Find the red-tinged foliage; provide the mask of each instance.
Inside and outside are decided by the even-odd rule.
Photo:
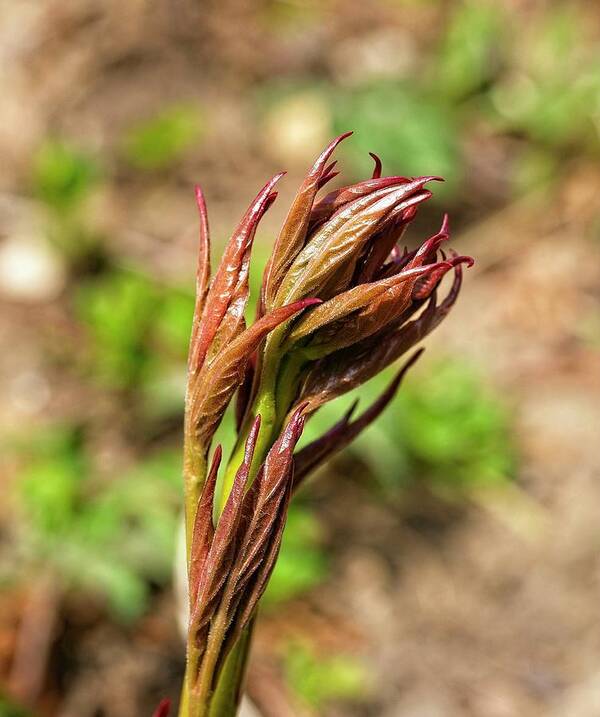
[[[305,242],[306,234],[311,216],[311,212],[318,190],[323,184],[323,177],[329,174],[333,167],[326,168],[326,164],[338,144],[353,133],[347,132],[334,139],[325,149],[318,158],[306,177],[298,192],[274,246],[273,252],[264,276],[264,298],[267,309],[272,308],[274,298],[290,265]]]
[[[291,496],[312,470],[347,445],[383,412],[423,349],[409,357],[385,392],[354,421],[353,409],[319,439],[294,454],[305,422],[321,405],[361,385],[413,348],[446,317],[456,300],[462,281],[462,264],[472,265],[472,258],[440,250],[450,235],[447,215],[439,231],[411,252],[400,243],[422,204],[433,195],[425,186],[440,177],[382,177],[382,162],[375,154],[372,178],[333,190],[319,200],[318,192],[339,173],[331,157],[337,145],[351,133],[335,138],[315,161],[293,201],[265,268],[256,321],[247,328],[245,322],[251,249],[258,222],[275,199],[274,185],[283,175],[275,175],[256,196],[230,240],[211,281],[207,211],[201,191],[196,190],[201,223],[196,305],[190,350],[185,426],[186,511],[190,610],[186,688],[191,715],[206,715],[214,692],[229,690],[228,704],[236,705],[243,669],[235,685],[219,683],[225,659],[231,651],[247,649],[248,641],[241,639],[250,626],[277,559]],[[235,394],[237,441],[221,481],[217,477],[222,458],[218,446],[208,467],[212,438]],[[438,304],[437,295],[444,275],[454,271],[454,280],[445,298]]]
[[[276,309],[262,317],[254,324],[245,330],[231,342],[224,346],[211,362],[204,366],[188,394],[188,409],[191,420],[191,429],[194,433],[193,439],[206,451],[228,405],[237,389],[243,382],[246,366],[254,351],[269,332],[306,308],[321,302],[317,299],[303,299]]]
[[[423,353],[424,349],[418,349],[402,367],[388,386],[375,402],[354,421],[350,421],[355,411],[359,401],[354,402],[344,417],[322,436],[309,444],[295,455],[294,490],[298,488],[307,476],[320,465],[351,443],[361,432],[375,421],[394,397],[405,375]]]
[[[171,703],[169,699],[163,699],[159,704],[153,714],[153,717],[168,717],[170,711]]]

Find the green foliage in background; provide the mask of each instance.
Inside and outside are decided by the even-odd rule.
[[[110,386],[126,387],[136,382],[151,363],[152,357],[146,339],[160,300],[155,285],[144,276],[131,272],[115,271],[82,284],[78,288],[75,307],[78,316],[88,329],[90,338],[93,377]]]
[[[171,363],[185,364],[193,306],[193,295],[162,284],[141,273],[121,269],[117,269],[87,280],[78,286],[75,298],[76,315],[86,328],[89,340],[88,361],[92,377],[102,384],[111,388],[126,388],[159,381]]]
[[[367,152],[374,151],[385,159],[385,172],[393,174],[418,175],[435,174],[445,178],[445,185],[436,188],[436,196],[443,196],[455,191],[459,184],[462,170],[458,143],[457,114],[450,108],[440,104],[440,98],[416,88],[410,83],[379,83],[349,91],[341,92],[334,106],[334,132],[341,132],[343,128],[351,127],[356,133],[349,148],[357,175],[368,176],[372,168],[372,161]]]
[[[98,164],[91,154],[63,141],[48,139],[38,150],[32,161],[32,189],[34,194],[47,205],[58,212],[67,212],[77,207],[89,194],[100,178],[101,174]]]
[[[424,480],[447,489],[461,489],[479,485],[500,484],[512,478],[515,470],[515,449],[511,439],[509,414],[500,399],[491,392],[472,366],[453,360],[435,365],[427,376],[416,376],[403,387],[389,414],[384,416],[382,430],[389,435],[395,432],[396,455],[403,453],[408,470],[404,477],[409,480]],[[390,467],[389,475],[394,476],[394,470]]]
[[[435,94],[457,103],[477,93],[485,91],[501,69],[502,52],[506,41],[506,13],[499,3],[481,2],[477,0],[456,3],[437,53],[433,53],[429,70],[428,83]]]
[[[365,463],[386,490],[395,490],[421,481],[436,489],[453,492],[457,495],[471,487],[494,484],[500,485],[514,476],[516,463],[516,451],[510,430],[510,415],[503,403],[486,385],[472,366],[457,360],[447,360],[430,368],[427,372],[417,370],[410,373],[394,400],[375,424],[358,439],[350,450]],[[307,425],[306,441],[336,421],[342,406],[349,406],[355,395],[343,398],[338,407],[323,407]],[[375,380],[355,394],[360,398],[359,411],[373,401],[385,385],[385,380]]]
[[[17,705],[6,697],[0,692],[0,717],[33,717],[31,713]]]
[[[17,504],[21,515],[18,551],[22,557],[21,569],[41,567],[52,570],[61,578],[66,588],[85,589],[104,596],[115,615],[121,619],[133,619],[145,609],[151,583],[164,583],[169,579],[180,494],[180,460],[176,452],[161,452],[139,463],[134,469],[119,475],[103,475],[99,467],[93,465],[81,431],[68,428],[55,428],[37,437],[35,445],[24,445],[21,450],[27,453],[18,487]]]
[[[492,104],[501,128],[526,133],[531,140],[548,146],[548,150],[578,146],[597,153],[600,148],[598,137],[597,110],[600,99],[600,49],[591,36],[584,17],[572,6],[556,6],[548,9],[541,23],[533,24],[517,34],[512,45],[513,55],[510,59],[512,69],[491,91]]]
[[[477,137],[501,147],[504,139],[511,141],[512,190],[514,194],[543,189],[560,177],[560,168],[566,159],[580,154],[596,156],[600,150],[598,111],[600,103],[600,45],[583,11],[575,3],[555,4],[531,13],[527,20],[500,3],[466,0],[448,5],[437,40],[426,48],[412,49],[416,56],[383,80],[376,73],[328,85],[321,78],[307,79],[297,86],[281,84],[281,80],[266,83],[258,97],[263,107],[270,108],[316,93],[321,99],[324,115],[331,124],[331,133],[355,129],[355,137],[345,148],[357,178],[371,169],[369,150],[383,157],[387,171],[407,175],[440,174],[447,182],[435,192],[441,201],[461,200],[470,143]]]
[[[366,696],[369,684],[368,673],[360,662],[355,658],[347,654],[318,655],[312,646],[306,641],[294,641],[289,644],[284,657],[284,670],[287,683],[296,696],[308,706],[315,710],[320,710],[326,707],[328,703],[360,699]]]
[[[146,170],[166,169],[182,159],[194,144],[201,138],[203,127],[202,117],[198,107],[186,104],[163,107],[156,115],[137,123],[127,131],[123,141],[124,154],[129,163],[137,169]]]
[[[76,146],[70,142],[56,139],[48,139],[38,150],[32,160],[32,167],[30,180],[32,193],[47,208],[46,223],[46,231],[49,241],[72,268],[82,263],[82,259],[101,253],[101,238],[91,222],[86,209],[89,205],[88,201],[97,189],[103,186],[105,178],[98,161],[92,153]]]

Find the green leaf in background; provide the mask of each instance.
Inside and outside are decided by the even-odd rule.
[[[372,169],[372,161],[367,152],[372,151],[385,158],[385,172],[390,174],[419,175],[433,174],[443,176],[446,181],[436,189],[436,197],[452,194],[458,187],[462,171],[462,163],[458,140],[457,116],[450,105],[445,104],[441,98],[400,83],[379,83],[374,85],[341,92],[336,98],[334,109],[335,130],[340,132],[350,127],[356,131],[347,148],[354,163],[357,176],[369,176]]]
[[[95,496],[91,496],[73,523],[65,565],[73,582],[106,595],[111,609],[121,619],[130,620],[140,615],[146,606],[148,594],[148,583],[165,584],[170,578],[174,549],[180,494],[179,478],[181,473],[180,456],[174,451],[162,451],[151,457],[103,487]]]
[[[381,487],[392,492],[417,482],[424,482],[435,488],[460,494],[472,487],[494,484],[499,485],[512,478],[516,469],[516,449],[511,435],[509,414],[503,403],[485,383],[472,366],[457,359],[449,359],[430,367],[427,371],[417,369],[409,374],[395,398],[375,424],[367,429],[356,441],[350,450],[365,463]],[[336,402],[322,407],[306,426],[303,444],[313,440],[334,423],[355,398],[361,398],[357,413],[375,400],[386,385],[390,375],[379,377]]]
[[[73,589],[90,593],[106,600],[107,606],[115,618],[124,622],[129,622],[140,616],[147,607],[149,589],[144,576],[123,562],[118,554],[110,553],[93,546],[89,546],[74,539],[61,546],[61,554],[58,558],[58,567],[65,589]]]
[[[559,168],[560,162],[556,156],[542,147],[528,145],[520,155],[515,159],[512,181],[513,197],[520,197],[527,193],[535,192],[540,193],[546,192],[550,187],[560,176]]]
[[[398,396],[381,418],[378,429],[385,439],[386,449],[382,451],[383,441],[379,442],[379,450],[370,450],[367,438],[360,440],[357,450],[366,452],[381,477],[389,476],[388,480],[404,482],[423,481],[448,490],[468,490],[470,486],[499,484],[511,478],[515,469],[515,450],[511,439],[508,414],[502,403],[485,385],[472,367],[459,361],[446,361],[432,367],[427,374],[417,372],[402,386]]]
[[[35,443],[28,448],[30,459],[18,484],[19,494],[27,519],[41,535],[48,539],[64,533],[68,529],[76,511],[82,481],[86,475],[87,465],[82,449],[80,432],[67,427],[57,427],[37,436]]]
[[[493,78],[501,58],[498,54],[502,51],[505,26],[504,12],[499,4],[469,0],[455,4],[447,31],[440,51],[433,64],[434,75],[431,80],[433,90],[456,100],[464,98],[484,88]]]
[[[184,369],[189,341],[189,329],[194,303],[191,293],[158,282],[144,274],[123,269],[117,269],[80,283],[75,296],[75,310],[77,316],[87,329],[89,342],[88,349],[88,368],[94,380],[110,388],[143,387],[151,404],[154,399],[161,405],[147,407],[154,413],[162,406],[168,413],[175,408],[174,400],[181,409],[182,393],[179,389],[179,372]]]
[[[503,128],[525,132],[534,140],[550,146],[567,147],[579,145],[597,152],[600,148],[597,126],[597,108],[600,101],[600,54],[597,44],[585,40],[590,38],[585,18],[572,6],[556,6],[549,9],[540,22],[515,35],[512,49],[514,70],[491,90],[492,107],[501,121]]]
[[[63,212],[76,208],[89,194],[91,190],[100,178],[100,170],[95,160],[87,153],[65,142],[49,139],[38,150],[32,161],[32,192],[50,207],[58,211]]]
[[[301,700],[314,709],[320,710],[333,701],[357,700],[366,696],[369,684],[368,674],[361,663],[350,655],[340,654],[321,656],[317,655],[313,647],[306,642],[297,641],[289,644],[284,661],[284,669],[287,682],[290,688]]]
[[[181,159],[192,145],[200,139],[203,127],[202,118],[198,107],[194,105],[181,104],[164,108],[154,116],[144,120],[129,129],[125,136],[123,143],[125,156],[132,166],[142,170],[166,169]]]
[[[17,705],[2,694],[0,692],[0,717],[33,717],[32,713]]]
[[[190,337],[190,329],[194,307],[194,297],[191,292],[169,287],[164,287],[161,305],[154,322],[156,334],[162,350],[184,361],[186,360]]]
[[[86,326],[90,335],[91,345],[90,358],[94,378],[110,387],[120,388],[129,386],[139,380],[150,366],[151,358],[147,337],[160,304],[160,293],[156,285],[148,278],[140,274],[123,270],[118,270],[80,284],[75,299],[75,307],[78,317]]]
[[[180,457],[178,451],[159,451],[129,470],[113,478],[97,475],[83,442],[81,432],[67,428],[53,428],[37,436],[35,445],[20,445],[20,452],[27,455],[16,497],[24,519],[19,533],[24,557],[34,571],[40,560],[62,580],[64,589],[83,589],[103,597],[117,618],[129,621],[140,615],[146,606],[150,583],[165,584],[170,578],[180,499]]]

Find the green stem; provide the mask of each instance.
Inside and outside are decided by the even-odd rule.
[[[218,665],[218,656],[227,627],[217,618],[211,627],[208,644],[199,664],[195,646],[188,641],[188,660],[179,717],[235,717],[242,695],[242,688],[251,642],[254,620],[248,625],[229,653],[220,669]],[[281,366],[277,349],[279,337],[271,336],[269,342],[271,350],[265,350],[265,360],[256,399],[240,433],[224,475],[222,485],[215,502],[215,522],[220,516],[231,490],[236,473],[243,460],[246,440],[255,416],[261,414],[261,424],[248,483],[253,480],[281,429],[288,410],[294,398],[304,359],[292,354]],[[194,512],[196,508],[198,496],[194,479],[186,483],[186,531],[188,550],[188,562]],[[197,456],[188,455],[190,467],[196,472]],[[203,465],[200,472],[205,475],[207,465]],[[215,670],[220,670],[216,677]]]
[[[253,620],[246,628],[240,638],[227,657],[219,678],[210,706],[209,717],[235,717],[243,694],[243,685],[250,648],[254,624]]]
[[[279,368],[279,358],[277,351],[279,338],[277,329],[269,338],[265,350],[265,357],[255,401],[239,434],[226,470],[218,499],[215,508],[216,518],[222,512],[234,482],[236,473],[243,460],[246,440],[255,417],[260,414],[261,424],[249,477],[249,484],[251,484],[277,435],[277,420],[276,391]]]

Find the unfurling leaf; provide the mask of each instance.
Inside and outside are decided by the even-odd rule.
[[[308,475],[320,465],[347,446],[383,412],[395,395],[405,375],[423,353],[424,349],[418,349],[402,367],[389,385],[377,400],[354,421],[350,420],[357,406],[357,402],[354,403],[344,417],[320,438],[314,441],[298,452],[295,457],[294,489],[298,488]]]
[[[339,143],[353,133],[347,132],[334,139],[325,149],[318,158],[306,177],[298,192],[274,246],[273,252],[266,269],[264,279],[264,298],[265,306],[268,310],[274,306],[273,301],[281,283],[291,264],[304,244],[314,202],[317,193],[323,184],[323,177],[328,175],[332,167],[326,169],[325,165]]]
[[[204,301],[202,315],[197,328],[193,334],[194,339],[190,349],[190,371],[192,376],[201,370],[212,343],[217,339],[225,318],[226,321],[220,343],[224,345],[228,338],[234,336],[242,318],[247,298],[247,283],[249,259],[249,253],[259,221],[272,202],[272,189],[284,174],[280,173],[274,176],[257,195],[230,239]],[[203,229],[201,236],[208,235],[208,228],[205,222],[206,212],[201,194],[199,204]],[[209,253],[208,239],[206,239],[207,250],[201,255],[202,267],[201,272],[204,277],[205,256]]]
[[[433,292],[426,307],[418,317],[407,323],[397,320],[399,325],[372,336],[353,346],[334,352],[315,364],[303,388],[302,399],[309,402],[308,411],[312,412],[325,403],[363,384],[399,358],[440,324],[448,313],[458,295],[462,279],[461,267],[458,263],[454,268],[455,278],[451,289],[444,301],[437,305],[435,292]],[[417,302],[408,312],[417,311],[422,302]]]
[[[424,186],[440,177],[382,177],[382,162],[375,154],[372,178],[333,190],[319,199],[318,194],[338,173],[332,153],[349,132],[334,139],[315,161],[295,197],[263,274],[256,321],[246,328],[245,311],[249,297],[248,280],[251,249],[258,223],[276,196],[273,188],[281,173],[268,182],[254,200],[227,245],[222,259],[210,284],[210,248],[206,208],[201,190],[196,190],[200,217],[200,254],[197,276],[197,295],[190,348],[185,423],[186,530],[190,612],[184,717],[236,713],[253,618],[277,559],[292,494],[314,468],[347,445],[379,416],[394,396],[406,372],[421,353],[420,349],[407,361],[382,395],[355,420],[352,409],[320,438],[294,454],[305,421],[324,403],[364,383],[415,346],[447,316],[460,291],[463,264],[471,265],[472,259],[440,249],[450,235],[447,215],[439,231],[411,252],[400,242],[419,209],[433,194]],[[221,447],[216,448],[209,467],[211,441],[234,394],[237,437],[220,481],[217,476],[222,458]],[[444,274],[454,270],[454,284],[439,305],[436,297]]]

